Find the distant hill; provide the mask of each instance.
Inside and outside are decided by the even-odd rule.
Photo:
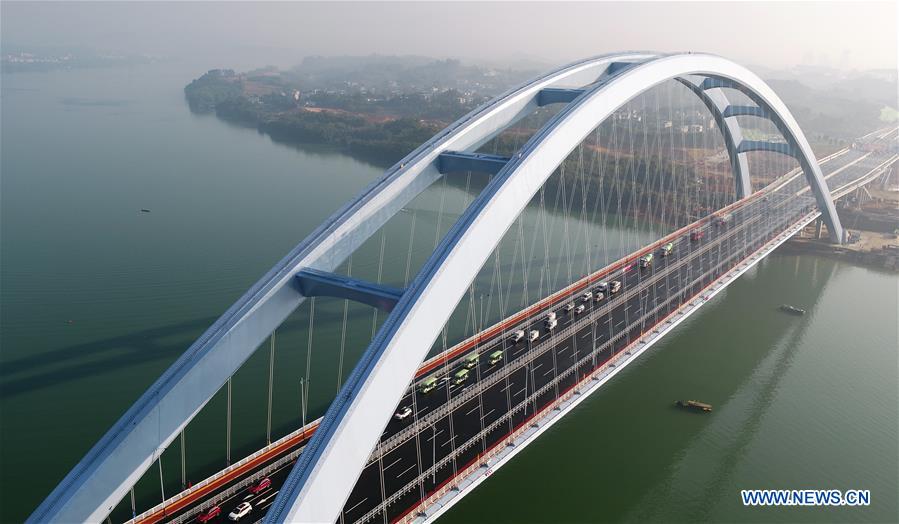
[[[370,55],[366,56],[308,57],[285,74],[302,89],[337,89],[349,86],[364,86],[369,89],[399,92],[418,92],[433,88],[466,91],[476,91],[480,94],[489,95],[497,94],[514,84],[522,82],[535,75],[537,71],[469,65],[453,59],[438,60],[426,57],[410,55],[399,56]]]
[[[883,124],[880,119],[884,106],[896,108],[896,83],[871,77],[837,79],[829,87],[812,88],[798,80],[770,78],[766,81],[782,99],[796,118],[803,130],[808,134],[816,134],[849,139],[862,135]]]

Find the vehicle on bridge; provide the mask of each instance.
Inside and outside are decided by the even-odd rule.
[[[228,516],[229,520],[234,521],[238,521],[245,516],[249,514],[252,510],[252,505],[248,502],[241,502]]]
[[[585,308],[585,306],[583,305],[578,305],[576,309],[575,310],[575,314],[579,314],[584,312]]]
[[[557,326],[558,322],[555,318],[549,319],[551,318],[549,318],[545,320],[544,325],[546,329],[551,331],[552,330]]]
[[[262,479],[248,489],[248,492],[252,494],[258,494],[271,486],[271,479],[267,477]]]
[[[407,418],[411,415],[413,411],[410,406],[403,406],[395,413],[394,417],[398,420],[403,420]]]
[[[537,330],[531,330],[529,334],[529,339],[530,341],[534,341],[538,339],[541,333]]]
[[[583,293],[582,297],[582,302],[589,302],[591,299],[593,295],[593,293],[588,291],[588,292]]]
[[[731,216],[728,214],[723,214],[715,217],[714,222],[715,226],[726,226],[731,220]]]
[[[472,352],[467,355],[464,360],[464,367],[470,369],[476,367],[478,363],[479,357],[479,352]]]
[[[199,514],[196,521],[201,523],[205,523],[210,521],[214,519],[220,515],[222,511],[221,506],[216,505]]]
[[[604,293],[608,293],[609,287],[609,283],[607,282],[601,282],[596,288],[598,292]]]
[[[438,380],[435,376],[430,376],[421,383],[419,387],[419,392],[425,395],[437,387]]]
[[[622,284],[621,282],[616,280],[617,281],[612,281],[609,286],[609,293],[611,294],[615,294],[619,292],[621,290]]]
[[[643,268],[649,268],[652,264],[654,256],[651,252],[640,259],[640,267]]]
[[[673,247],[674,247],[673,243],[669,242],[662,247],[661,252],[661,256],[666,257],[670,255],[673,251]]]
[[[690,234],[690,240],[693,241],[698,241],[704,238],[704,233],[705,232],[700,229],[694,229]]]
[[[469,369],[461,369],[454,374],[453,385],[457,386],[462,384],[467,381],[470,372]]]
[[[594,295],[594,301],[597,302],[598,302],[604,299],[605,297],[605,295],[601,292],[596,291]]]
[[[509,337],[509,341],[513,343],[516,343],[522,340],[525,336],[525,332],[522,330],[517,330]]]
[[[570,302],[566,304],[565,305],[563,308],[565,312],[569,312],[573,310],[575,307],[573,303]]]
[[[488,362],[491,366],[496,364],[503,360],[503,353],[501,350],[497,350],[490,354]]]

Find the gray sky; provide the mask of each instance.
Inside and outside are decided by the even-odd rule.
[[[17,3],[3,1],[2,5],[2,45],[84,46],[107,51],[204,58],[219,62],[209,66],[290,65],[309,55],[370,54],[410,54],[501,62],[515,58],[555,63],[615,50],[704,51],[721,54],[742,63],[779,68],[800,64],[829,66],[844,69],[897,68],[897,2],[752,2],[446,3],[248,3],[226,2],[184,3]]]

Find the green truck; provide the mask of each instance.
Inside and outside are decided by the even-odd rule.
[[[426,379],[420,383],[419,388],[419,392],[423,394],[427,394],[436,388],[438,380],[435,376],[431,376]]]
[[[469,374],[469,369],[461,369],[454,374],[453,381],[453,385],[457,386],[467,381]]]

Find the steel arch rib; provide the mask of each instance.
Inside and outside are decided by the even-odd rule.
[[[705,91],[701,86],[686,78],[676,79],[691,90],[706,106],[721,131],[725,146],[730,158],[732,171],[735,178],[735,192],[738,199],[744,198],[752,193],[749,168],[746,155],[738,150],[738,146],[743,141],[742,131],[736,119],[726,118],[724,112],[730,106],[726,95],[721,88],[713,88]]]
[[[103,520],[129,489],[186,425],[275,328],[304,301],[293,276],[302,268],[332,271],[414,197],[440,177],[435,161],[441,152],[473,150],[537,108],[539,91],[547,87],[580,87],[598,81],[612,62],[644,60],[658,55],[645,52],[625,52],[590,58],[568,65],[516,87],[469,113],[408,155],[341,209],[336,212],[277,264],[228,310],[164,372],[88,452],[29,517],[29,522],[95,522]]]
[[[417,368],[473,279],[519,214],[556,168],[592,129],[629,100],[665,80],[691,75],[713,77],[746,92],[758,104],[775,116],[786,139],[797,147],[809,182],[815,192],[823,215],[830,214],[836,231],[840,229],[827,188],[812,151],[791,114],[772,90],[750,71],[721,57],[702,54],[683,54],[650,59],[592,87],[563,109],[515,155],[460,217],[421,270],[375,337],[323,418],[318,429],[286,481],[266,517],[266,522],[335,522],[382,431]]]

